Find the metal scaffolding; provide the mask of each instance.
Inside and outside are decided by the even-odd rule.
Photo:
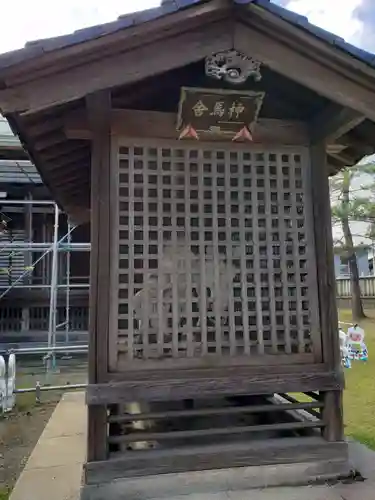
[[[16,288],[29,289],[50,288],[50,292],[48,324],[48,336],[47,347],[52,353],[56,347],[56,336],[59,328],[64,327],[65,335],[65,344],[68,348],[69,344],[70,312],[71,302],[70,292],[72,288],[88,288],[90,284],[75,284],[71,283],[70,269],[71,257],[71,251],[90,251],[90,243],[73,243],[71,236],[76,226],[74,226],[68,223],[68,231],[63,237],[59,238],[59,220],[60,210],[55,202],[48,200],[7,200],[5,199],[2,204],[7,206],[16,205],[30,205],[32,219],[32,208],[36,205],[43,205],[52,206],[54,213],[53,242],[34,243],[30,237],[30,241],[20,242],[6,242],[0,249],[0,253],[8,251],[14,254],[20,252],[44,252],[37,259],[25,268],[23,273],[0,294],[0,299],[4,298],[11,290]],[[25,277],[30,276],[37,264],[49,254],[52,254],[51,273],[50,285],[36,285],[29,283],[23,283]],[[65,289],[65,321],[57,325],[57,293],[60,288]],[[58,252],[66,252],[66,280],[65,284],[58,284],[59,265]],[[54,352],[52,358],[52,365],[54,362]],[[33,224],[29,221],[30,228]]]

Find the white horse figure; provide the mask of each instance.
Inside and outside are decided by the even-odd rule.
[[[177,296],[177,304],[172,302],[172,306],[177,308],[178,323],[181,333],[186,333],[187,323],[186,319],[193,311],[188,311],[187,298],[188,286],[192,285],[190,293],[194,290],[198,303],[202,292],[202,271],[200,258],[193,254],[187,245],[180,244],[173,247],[169,246],[164,248],[163,256],[159,264],[159,279],[157,274],[151,275],[144,287],[133,297],[132,306],[138,325],[138,334],[140,340],[147,329],[149,334],[156,335],[161,326],[164,331],[168,331],[168,316],[171,312],[171,303],[175,292]],[[206,304],[207,311],[218,311],[222,322],[228,317],[229,297],[233,290],[233,281],[237,272],[234,266],[226,262],[221,254],[215,258],[209,248],[205,256],[204,264]],[[163,296],[162,305],[162,318],[158,317],[157,307],[159,296]],[[199,327],[199,318],[195,325]],[[210,312],[214,319],[215,314]]]
[[[15,404],[15,393],[14,393],[16,385],[16,357],[14,353],[9,355],[8,363],[7,378],[6,397],[7,395],[6,402],[6,407],[5,411],[11,411]]]

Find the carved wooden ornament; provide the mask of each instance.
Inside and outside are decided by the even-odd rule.
[[[193,139],[199,140],[199,138],[198,134],[194,128],[189,124],[182,130],[179,136],[180,141],[182,139],[194,138]]]
[[[249,129],[245,126],[233,137],[232,141],[236,142],[243,141],[248,141],[252,142],[253,141],[253,137]]]
[[[207,76],[236,85],[246,82],[249,77],[253,77],[255,81],[261,81],[261,76],[260,69],[261,63],[253,58],[250,58],[242,54],[235,50],[228,50],[206,57],[205,66],[205,71]]]

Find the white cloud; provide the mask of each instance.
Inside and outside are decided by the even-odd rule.
[[[355,11],[361,4],[363,0],[292,0],[287,3],[287,8],[308,17],[310,22],[317,25],[326,30],[332,32],[350,42],[355,44],[359,44],[360,36],[363,26],[362,22],[354,16]]]
[[[71,0],[56,1],[46,0],[14,0],[9,2],[1,9],[0,48],[0,53],[20,48],[28,41],[62,35],[88,26],[112,21],[122,14],[154,7],[160,5],[160,0]]]

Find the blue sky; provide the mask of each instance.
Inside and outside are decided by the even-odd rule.
[[[83,27],[110,21],[122,14],[159,5],[160,0],[65,0],[58,2],[47,0],[19,0],[6,2],[6,8],[2,9],[1,17],[0,44],[0,52],[4,52],[22,47],[26,41],[55,36],[67,33]],[[365,49],[375,52],[375,0],[274,0],[275,2],[299,13],[308,16],[310,21],[328,30]]]

